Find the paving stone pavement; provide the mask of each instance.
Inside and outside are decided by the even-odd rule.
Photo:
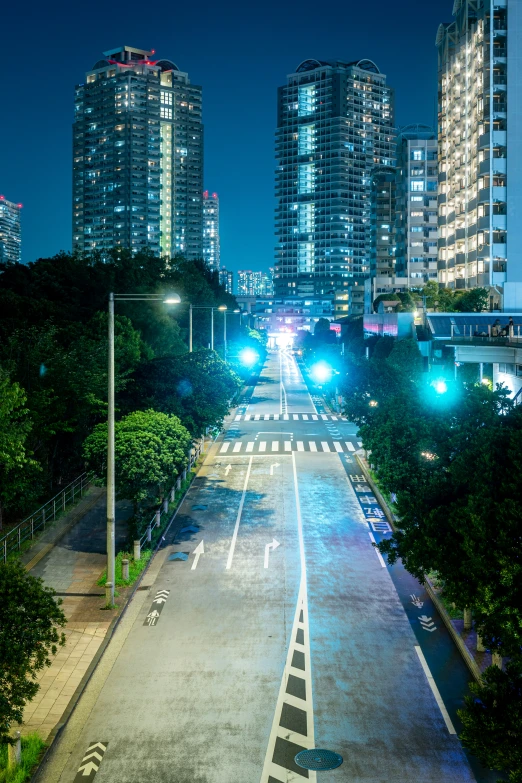
[[[60,596],[64,613],[68,621],[64,631],[66,638],[65,647],[60,648],[50,667],[46,667],[39,675],[40,690],[34,699],[28,703],[24,711],[24,722],[21,728],[23,735],[37,731],[43,739],[47,739],[62,717],[100,647],[118,610],[104,610],[104,589],[96,584],[105,567],[105,527],[106,509],[105,496],[101,495],[97,501],[59,541],[29,570],[31,575],[41,577],[47,585],[53,587]],[[122,550],[126,540],[126,522],[133,512],[129,503],[121,502],[117,504],[117,550]],[[118,604],[123,605],[129,588],[119,591]]]

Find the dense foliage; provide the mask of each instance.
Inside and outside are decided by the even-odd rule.
[[[404,292],[381,294],[374,299],[373,308],[377,312],[380,303],[384,301],[389,302],[395,302],[394,309],[398,311],[414,311],[424,300],[428,309],[443,312],[480,312],[488,309],[489,299],[488,289],[484,288],[465,289],[451,289],[440,286],[436,281],[430,281],[421,289]]]
[[[83,443],[90,432],[107,418],[107,302],[109,293],[179,293],[183,302],[212,307],[224,305],[234,310],[235,301],[219,284],[216,273],[209,271],[202,262],[188,262],[181,258],[172,259],[169,265],[147,252],[134,255],[118,251],[108,263],[64,253],[29,264],[0,264],[0,380],[2,401],[0,411],[0,506],[7,521],[12,521],[33,507],[34,503],[84,470]],[[188,356],[188,309],[187,304],[168,306],[158,302],[124,302],[116,304],[115,329],[115,381],[117,416],[152,407],[163,412],[178,414],[193,435],[199,435],[201,428],[220,421],[238,380],[215,356],[211,359],[206,349],[200,359],[198,350],[207,348],[210,338],[210,310],[193,310],[193,354]],[[170,389],[170,402],[157,395],[149,395],[148,373],[163,365],[175,368],[179,388],[192,386],[192,394],[179,401]],[[240,331],[237,317],[229,317],[227,324],[228,340],[236,339]],[[197,408],[204,397],[212,395],[214,406],[199,414]],[[222,353],[223,333],[216,327],[215,348]],[[201,371],[206,362],[208,374]],[[198,388],[202,380],[206,389]],[[212,374],[216,371],[216,387]]]
[[[55,599],[53,590],[43,586],[42,580],[30,576],[18,561],[10,561],[0,565],[0,647],[0,743],[7,742],[12,724],[22,722],[24,705],[35,696],[40,686],[36,680],[37,673],[51,663],[50,656],[56,654],[58,645],[65,645],[65,636],[56,628],[65,625],[66,618]]]

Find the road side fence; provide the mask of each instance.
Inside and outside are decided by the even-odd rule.
[[[65,511],[66,507],[79,501],[90,484],[88,473],[83,473],[37,510],[0,539],[0,556],[5,564],[10,553],[21,550],[23,542],[33,539],[38,530],[45,530],[46,526],[54,522],[59,514]]]
[[[184,481],[186,480],[188,471],[190,471],[204,450],[204,438],[193,446],[190,451],[187,467],[178,475],[172,488],[167,494],[159,508],[155,511],[154,515],[148,524],[143,534],[139,540],[134,542],[134,559],[140,559],[140,554],[142,549],[152,548],[154,536],[153,532],[155,528],[163,528],[163,523],[169,518],[169,504],[174,501],[176,492],[180,490]]]

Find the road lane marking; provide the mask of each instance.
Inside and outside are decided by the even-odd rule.
[[[238,443],[235,443],[233,448],[233,452],[239,452],[241,448],[242,444],[241,442],[236,442]]]
[[[239,415],[238,414],[235,418],[235,421],[239,421],[241,420],[241,416]]]
[[[324,452],[330,452],[331,450],[328,443],[326,442],[321,442],[322,447]]]
[[[246,452],[252,452],[255,444],[255,442],[248,442],[246,446]]]
[[[373,547],[377,555],[382,567],[386,568],[386,564],[379,550],[375,547]],[[368,534],[372,542],[372,543],[376,543],[375,539],[372,533],[370,531]]]
[[[363,444],[361,441],[357,441],[357,444],[359,448],[362,448]]]
[[[291,450],[292,445],[290,441],[285,441],[284,443],[284,447],[285,451],[291,451],[292,449]]]
[[[317,452],[317,447],[315,441],[309,441],[309,448],[311,452]]]
[[[279,441],[272,441],[272,451],[278,451],[279,449]]]
[[[249,479],[252,465],[253,457],[250,456],[244,484],[241,498],[233,534],[226,566],[226,570],[229,570],[231,567],[235,549],[239,527],[243,509]]]
[[[304,450],[304,443],[300,441],[297,441],[297,450],[303,452]]]
[[[262,452],[266,451],[266,447],[267,443],[263,441],[259,442],[259,451]]]
[[[336,421],[338,417],[334,415],[333,414],[330,418],[332,419],[330,420]]]
[[[203,539],[192,553],[195,557],[191,567],[191,570],[195,570],[197,567],[199,560],[200,556],[205,553]]]
[[[421,648],[416,645],[415,649],[431,689],[436,700],[449,733],[453,735],[457,733],[455,729],[442,699],[439,691],[429,668]]]
[[[145,619],[143,625],[145,626],[152,627],[156,626],[162,611],[164,605],[169,595],[170,591],[168,590],[159,590],[156,595],[151,605],[150,610]]]
[[[348,450],[349,451],[354,452],[355,450],[355,448],[351,442],[345,442],[346,446]]]
[[[80,766],[74,779],[74,783],[88,779],[90,782],[94,778],[100,766],[109,743],[105,741],[103,742],[94,742],[90,744],[83,758]]]
[[[222,447],[221,445],[220,453],[225,453],[228,451],[230,444],[228,441],[227,443],[223,443]]]
[[[334,445],[336,451],[339,452],[343,452],[343,449],[341,443],[334,441],[333,445]]]
[[[264,568],[268,570],[269,564],[269,558],[270,550],[274,551],[280,544],[274,537],[271,543],[266,544],[265,548],[264,559]]]
[[[308,415],[304,414],[302,416],[303,420],[309,421],[308,420]]]
[[[289,414],[285,413],[283,416],[283,419],[286,421],[290,420],[289,419]]]
[[[327,420],[328,418],[329,417],[325,414],[320,414],[320,415],[323,420]]]

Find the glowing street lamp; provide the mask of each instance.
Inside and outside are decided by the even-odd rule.
[[[240,352],[239,357],[241,362],[246,366],[250,367],[254,365],[258,361],[259,357],[256,351],[250,348],[245,348]]]

